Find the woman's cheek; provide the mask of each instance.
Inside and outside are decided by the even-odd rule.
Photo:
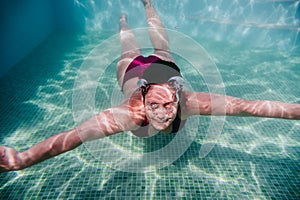
[[[172,115],[172,118],[175,118],[177,113],[177,108],[175,106],[172,110],[172,112],[170,112],[170,115]]]
[[[149,111],[146,111],[146,117],[149,119],[153,119],[155,115],[153,115],[155,114]]]

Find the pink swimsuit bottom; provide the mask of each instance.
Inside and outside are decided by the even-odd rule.
[[[137,57],[130,63],[125,72],[125,75],[123,81],[122,87],[124,86],[125,82],[131,79],[136,77],[141,78],[145,70],[153,63],[157,61],[162,60],[156,56],[152,55],[145,57],[141,55]]]

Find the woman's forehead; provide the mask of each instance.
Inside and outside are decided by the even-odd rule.
[[[146,100],[164,101],[168,102],[169,101],[174,101],[174,90],[173,90],[166,86],[162,85],[152,85],[149,89],[146,95]]]

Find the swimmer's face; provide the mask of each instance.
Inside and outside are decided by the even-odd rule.
[[[153,128],[154,128],[159,131],[164,130],[168,128],[175,118],[177,113],[178,104],[174,90],[165,85],[151,85],[151,86],[145,96],[145,106],[146,116]]]

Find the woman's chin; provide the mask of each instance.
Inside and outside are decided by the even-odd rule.
[[[170,126],[170,123],[166,122],[162,123],[158,122],[152,122],[152,124],[151,124],[154,129],[158,131],[162,131],[166,129]]]

